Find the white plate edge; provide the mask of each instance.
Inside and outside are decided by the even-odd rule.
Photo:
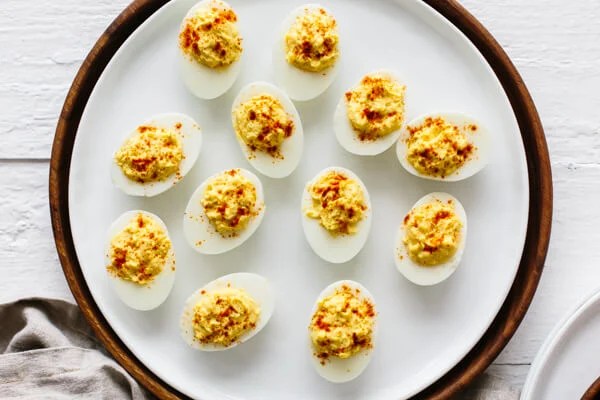
[[[588,294],[563,316],[550,332],[539,349],[532,363],[522,390],[520,400],[529,400],[533,394],[539,381],[540,375],[546,362],[560,343],[563,338],[569,331],[571,326],[592,306],[600,301],[600,288],[596,288],[591,294]]]

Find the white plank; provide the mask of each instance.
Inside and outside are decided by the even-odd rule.
[[[0,254],[2,277],[0,281],[0,303],[26,296],[42,296],[72,299],[58,261],[54,245],[50,221],[47,184],[48,178],[48,163],[28,163],[12,162],[10,163],[0,163],[0,192],[2,196],[0,203]]]
[[[545,270],[532,305],[522,325],[510,344],[497,361],[505,363],[530,363],[542,342],[553,326],[582,299],[600,287],[600,247],[598,243],[598,225],[600,213],[597,206],[600,202],[600,165],[562,164],[554,164],[555,205],[552,237]]]
[[[69,0],[56,1],[36,0],[3,0],[0,9],[0,110],[0,135],[3,145],[0,149],[0,158],[48,158],[57,118],[65,96],[75,74],[85,56],[101,33],[128,2],[127,0],[95,0],[91,1]]]
[[[597,143],[600,126],[600,115],[597,111],[599,105],[597,92],[600,87],[600,26],[600,2],[596,0],[565,1],[561,0],[516,0],[494,1],[462,0],[463,4],[489,29],[506,51],[522,75],[535,101],[544,125],[553,160],[562,162],[595,163],[600,162],[600,148]]]
[[[499,390],[503,390],[520,391],[524,383],[529,369],[529,365],[515,364],[493,364],[487,369],[486,374],[476,379],[468,389],[469,393],[473,391],[481,390],[490,388],[490,385]],[[459,396],[458,398],[463,398]]]
[[[561,0],[463,0],[463,4],[482,21],[504,47],[523,76],[536,102],[545,127],[552,158],[555,187],[555,209],[553,234],[545,272],[531,308],[520,329],[490,371],[517,387],[521,386],[535,353],[555,323],[580,300],[600,285],[600,251],[596,224],[600,217],[597,205],[600,201],[600,161],[598,97],[600,82],[600,3],[596,0],[565,1]],[[81,62],[99,35],[129,0],[63,0],[50,2],[42,0],[2,0],[0,11],[0,148],[0,159],[48,159],[56,120],[69,85]],[[47,162],[0,162],[0,255],[3,277],[0,281],[0,302],[33,295],[72,299],[59,266],[53,242],[47,203]]]

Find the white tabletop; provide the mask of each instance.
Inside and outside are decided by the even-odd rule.
[[[530,364],[545,337],[560,318],[584,297],[600,285],[600,237],[596,225],[600,222],[600,104],[600,2],[596,0],[462,0],[463,4],[493,33],[517,66],[534,97],[544,125],[552,160],[555,208],[552,238],[544,272],[533,303],[521,327],[489,370],[519,387],[523,385]],[[48,169],[50,150],[57,118],[71,81],[85,56],[99,35],[129,0],[2,0],[0,11],[0,206],[0,303],[31,295],[72,299],[59,265],[52,236],[48,204]]]

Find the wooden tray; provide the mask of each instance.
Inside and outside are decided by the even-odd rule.
[[[600,378],[596,379],[583,395],[581,399],[582,400],[591,400],[598,399],[600,396]]]
[[[550,237],[552,210],[552,183],[549,156],[541,123],[533,102],[521,78],[506,54],[486,29],[455,0],[423,0],[458,28],[477,48],[492,68],[504,89],[514,111],[522,135],[528,167],[530,205],[526,240],[518,272],[511,289],[500,311],[482,338],[463,360],[435,383],[414,398],[447,399],[457,393],[483,372],[510,340],[528,309],[541,275]],[[58,254],[70,288],[84,315],[101,341],[122,366],[153,393],[162,398],[186,398],[182,394],[165,384],[132,355],[111,328],[93,300],[84,278],[75,252],[69,219],[68,191],[70,162],[75,138],[81,117],[94,86],[111,58],[132,32],[168,0],[136,0],[124,10],[101,36],[85,60],[76,77],[68,94],[58,123],[52,151],[49,188],[52,223]]]

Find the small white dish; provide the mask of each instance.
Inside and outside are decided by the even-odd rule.
[[[550,400],[579,399],[600,375],[600,341],[598,337],[600,330],[600,291],[596,291],[565,316],[553,329],[539,350],[532,364],[521,394],[521,400]]]

